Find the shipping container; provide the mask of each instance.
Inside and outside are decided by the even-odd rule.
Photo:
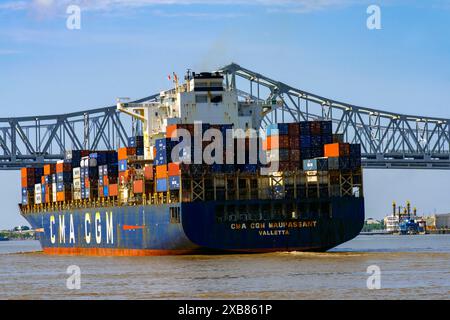
[[[168,175],[171,176],[179,176],[181,173],[180,164],[176,163],[169,163],[168,166]],[[159,177],[162,178],[162,176]]]
[[[125,158],[124,160],[119,160],[119,165],[118,163],[119,171],[119,172],[123,172],[127,170],[128,170],[128,162]]]
[[[124,147],[118,149],[118,160],[126,160],[131,156],[135,156],[136,154],[136,148],[130,147]]]
[[[116,184],[112,184],[108,186],[109,195],[110,197],[114,197],[118,196],[118,185]]]
[[[135,180],[133,183],[133,192],[136,194],[140,194],[144,193],[144,181],[142,180]]]
[[[169,182],[169,189],[172,190],[179,190],[181,186],[181,180],[180,176],[170,176],[168,180]]]
[[[158,179],[157,177],[156,182],[156,191],[159,192],[166,192],[167,190],[167,178]]]
[[[350,147],[348,143],[335,143],[331,144],[328,144],[324,145],[324,156],[327,157],[332,157],[349,156],[350,152]]]
[[[156,178],[158,179],[162,178],[166,178],[168,175],[167,169],[167,165],[159,165],[157,166],[156,167]]]
[[[44,165],[44,175],[48,176],[56,173],[56,165],[54,164],[46,164],[48,165]]]
[[[148,165],[144,167],[144,179],[148,181],[153,180],[153,167],[152,165]]]

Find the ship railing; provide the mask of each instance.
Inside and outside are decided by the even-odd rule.
[[[294,171],[264,175],[244,173],[226,174],[204,174],[197,176],[182,176],[180,189],[166,192],[155,192],[153,186],[139,194],[132,194],[124,200],[119,196],[101,197],[90,199],[63,201],[39,204],[25,205],[19,205],[21,213],[26,214],[37,212],[48,212],[61,211],[84,208],[125,206],[134,205],[158,205],[183,202],[210,201],[249,200],[291,199],[335,197],[363,197],[363,176],[361,168],[356,170],[328,171],[305,172],[301,171]]]

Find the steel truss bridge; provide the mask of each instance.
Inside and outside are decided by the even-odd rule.
[[[226,85],[237,90],[240,99],[260,103],[268,112],[263,121],[264,125],[272,123],[313,120],[333,120],[333,132],[344,134],[346,141],[362,144],[363,166],[367,168],[450,169],[450,119],[401,114],[357,106],[316,95],[290,86],[234,64],[231,64],[219,70],[225,74]],[[27,166],[37,166],[63,158],[65,150],[76,149],[114,149],[126,144],[127,139],[138,126],[127,115],[126,117],[116,110],[115,106],[101,108],[60,115],[36,116],[13,118],[0,118],[0,170],[12,170]],[[159,95],[155,94],[132,102],[138,104],[157,100]]]

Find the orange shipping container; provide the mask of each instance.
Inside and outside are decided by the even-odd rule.
[[[21,178],[29,177],[30,176],[34,176],[34,168],[22,168],[21,171]]]
[[[56,167],[54,164],[49,164],[44,166],[44,175],[49,176],[47,175],[51,175],[55,173]]]
[[[59,173],[66,172],[70,172],[72,169],[70,164],[68,163],[57,163],[56,166],[56,172]]]
[[[289,136],[279,135],[281,136],[271,136],[267,137],[266,142],[265,149],[264,148],[264,143],[263,145],[263,149],[265,150],[283,149],[289,149]]]
[[[118,160],[126,160],[130,157],[128,156],[132,156],[136,155],[136,148],[132,147],[125,147],[123,148],[119,148],[118,151]]]
[[[45,184],[46,183],[45,178],[45,176],[42,176],[41,179],[41,184]]]
[[[166,128],[166,138],[171,138],[173,137],[171,136],[176,137],[177,131],[176,133],[177,129],[177,126],[178,128],[177,124],[172,124],[174,125],[168,125]]]
[[[144,168],[144,176],[145,180],[153,180],[153,166],[149,165]]]
[[[118,196],[118,184],[111,184],[109,187],[109,196]]]
[[[69,201],[71,197],[71,193],[69,192],[57,192],[57,200],[58,202],[63,201]]]
[[[143,193],[144,185],[143,180],[135,180],[133,183],[133,192],[139,194]]]
[[[324,156],[327,157],[333,157],[348,156],[349,154],[349,144],[347,143],[335,143],[331,144],[325,144],[324,147]]]
[[[180,165],[177,163],[169,163],[168,166],[168,172],[169,176],[179,176],[181,173],[180,169]]]
[[[166,178],[167,176],[167,165],[158,165],[160,166],[156,166],[156,177],[157,179],[162,178]]]

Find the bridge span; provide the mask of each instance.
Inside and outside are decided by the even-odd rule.
[[[401,114],[341,102],[304,91],[274,80],[233,63],[220,69],[225,75],[226,85],[238,91],[240,98],[255,101],[271,108],[272,112],[268,113],[264,120],[264,125],[279,121],[333,120],[333,132],[344,134],[346,141],[362,144],[363,167],[368,168],[423,169],[450,169],[450,119]],[[59,115],[42,115],[13,118],[0,118],[0,170],[16,170],[26,166],[36,166],[63,158],[65,150],[76,149],[115,149],[125,144],[128,138],[138,126],[128,117],[117,111],[115,105],[100,108]],[[158,100],[158,93],[132,102],[141,103]]]

